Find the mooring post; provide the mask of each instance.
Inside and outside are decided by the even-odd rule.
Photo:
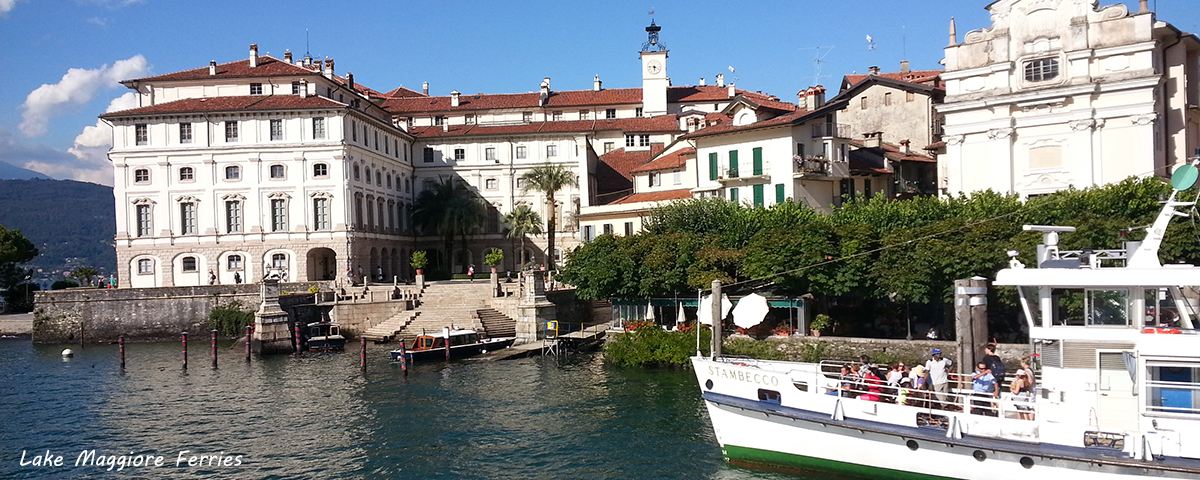
[[[211,338],[212,360],[212,365],[214,369],[218,367],[217,346],[217,339],[218,331],[215,329],[211,329]]]
[[[299,321],[294,323],[295,352],[295,353],[299,354],[302,350],[302,343],[300,325]]]
[[[182,342],[182,349],[183,369],[186,370],[187,368],[187,332],[182,332],[181,336]]]
[[[444,335],[445,357],[447,361],[450,359],[450,330],[447,326],[443,328]]]
[[[404,339],[400,339],[399,349],[400,355],[401,368],[404,375],[407,375],[407,364],[405,346]]]
[[[126,367],[125,354],[125,348],[124,344],[125,340],[125,335],[120,335],[118,339],[119,350],[120,360],[120,367],[123,371]]]
[[[249,324],[245,328],[246,339],[245,344],[245,356],[246,362],[251,362],[251,340],[252,328]]]
[[[367,367],[366,364],[366,351],[367,345],[365,337],[360,337],[360,361],[361,369],[365,372]]]

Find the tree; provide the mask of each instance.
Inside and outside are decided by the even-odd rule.
[[[523,263],[529,260],[525,258],[524,251],[525,241],[526,235],[538,235],[542,233],[542,221],[539,214],[531,209],[528,205],[519,205],[515,209],[504,216],[503,221],[509,225],[509,229],[506,236],[511,239],[516,238],[521,238],[521,248],[520,252],[517,256],[517,263]]]
[[[544,193],[546,197],[547,207],[547,223],[548,247],[546,255],[550,266],[554,267],[554,261],[556,222],[556,213],[555,194],[564,188],[570,186],[576,186],[577,182],[575,174],[564,166],[547,163],[536,167],[520,176],[527,183],[521,192],[525,193],[534,190]]]
[[[413,212],[413,221],[423,233],[438,235],[443,238],[443,264],[438,267],[449,270],[452,264],[451,250],[454,237],[459,236],[465,246],[465,236],[481,222],[484,214],[482,200],[462,182],[449,177],[441,176],[430,188],[419,193],[414,203]]]
[[[31,270],[18,266],[37,257],[39,253],[37,248],[17,230],[0,226],[0,287],[6,291],[5,298],[10,308],[16,311],[32,311],[32,300],[29,292],[41,289],[34,285],[24,283],[31,277]]]
[[[92,278],[101,274],[97,269],[90,267],[79,267],[70,274],[71,277],[79,280],[81,285],[92,285]]]

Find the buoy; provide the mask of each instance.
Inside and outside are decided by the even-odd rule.
[[[73,357],[74,354],[72,350],[68,348],[69,349],[65,349],[61,352],[62,357]]]

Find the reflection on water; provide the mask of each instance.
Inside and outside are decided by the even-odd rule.
[[[461,478],[465,479],[534,478],[594,479],[627,478],[649,479],[704,478],[727,480],[797,478],[724,464],[690,372],[604,368],[598,356],[418,364],[405,378],[380,347],[369,352],[368,372],[360,372],[357,352],[272,357],[247,364],[237,348],[221,350],[220,369],[212,370],[207,351],[192,347],[188,370],[183,372],[180,348],[175,344],[127,344],[127,370],[120,372],[116,346],[75,347],[76,357],[64,361],[59,354],[64,346],[31,345],[26,341],[0,341],[0,478],[91,478],[113,476],[105,466],[74,467],[79,451],[95,449],[97,455],[162,455],[163,467],[125,467],[120,478],[189,478],[227,475],[236,478]],[[186,466],[189,455],[241,456],[241,466]],[[22,450],[27,460],[48,450],[63,457],[64,467],[20,466]]]

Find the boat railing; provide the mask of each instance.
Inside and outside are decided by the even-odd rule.
[[[933,411],[966,412],[970,414],[1020,420],[1033,420],[1037,418],[1039,408],[1033,395],[1019,396],[1006,392],[1002,388],[1000,395],[988,394],[976,394],[969,389],[952,388],[946,393],[940,393],[926,388],[916,389],[890,384],[883,380],[864,380],[856,375],[841,379],[840,367],[846,363],[828,362],[820,362],[820,371],[827,380],[823,394],[833,395],[865,401],[891,403]]]

